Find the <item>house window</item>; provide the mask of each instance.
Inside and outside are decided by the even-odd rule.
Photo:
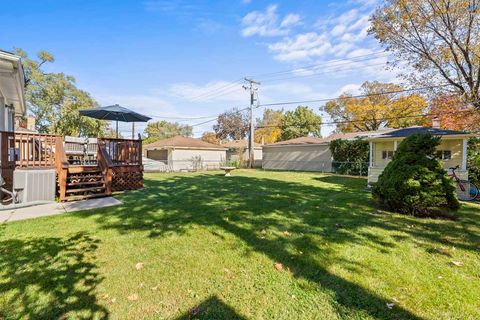
[[[389,160],[393,159],[394,151],[388,151],[384,150],[383,152],[382,150],[382,159],[389,159]]]
[[[438,159],[443,160],[450,160],[451,158],[451,151],[449,150],[437,150],[437,152],[436,154]]]

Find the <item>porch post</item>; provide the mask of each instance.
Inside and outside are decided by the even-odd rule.
[[[464,137],[463,142],[462,158],[461,169],[462,171],[466,171],[467,169],[467,139],[465,138]]]
[[[394,151],[398,150],[397,149],[397,140],[394,140]]]
[[[370,141],[369,144],[369,167],[373,167],[373,142]]]

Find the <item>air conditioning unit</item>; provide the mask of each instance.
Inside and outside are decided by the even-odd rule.
[[[17,170],[14,171],[14,177],[13,181],[14,189],[18,194],[19,203],[23,203],[43,201],[55,201],[56,191],[56,173],[54,169],[32,170]]]

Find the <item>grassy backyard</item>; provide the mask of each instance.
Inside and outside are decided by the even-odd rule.
[[[374,207],[370,194],[363,191],[366,183],[364,179],[321,174],[250,171],[235,171],[230,179],[216,173],[146,175],[146,189],[118,195],[124,206],[4,224],[0,226],[0,319],[107,319],[233,319],[480,319],[480,205],[464,205],[456,221],[413,218],[379,211]]]

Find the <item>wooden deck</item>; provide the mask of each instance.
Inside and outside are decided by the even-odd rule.
[[[65,144],[61,137],[53,135],[29,133],[0,132],[1,148],[1,166],[2,176],[5,180],[7,189],[11,190],[13,185],[13,172],[20,169],[24,170],[35,169],[55,169],[57,176],[57,193],[61,201],[75,200],[110,195],[115,191],[143,188],[142,140],[118,139],[109,139],[105,138],[97,139],[97,143],[93,147],[97,149],[95,163],[89,163],[85,165],[71,163],[69,156],[69,149],[65,150]],[[77,155],[81,147],[73,146]],[[92,145],[85,148],[91,151]],[[71,142],[66,147],[71,148]]]

